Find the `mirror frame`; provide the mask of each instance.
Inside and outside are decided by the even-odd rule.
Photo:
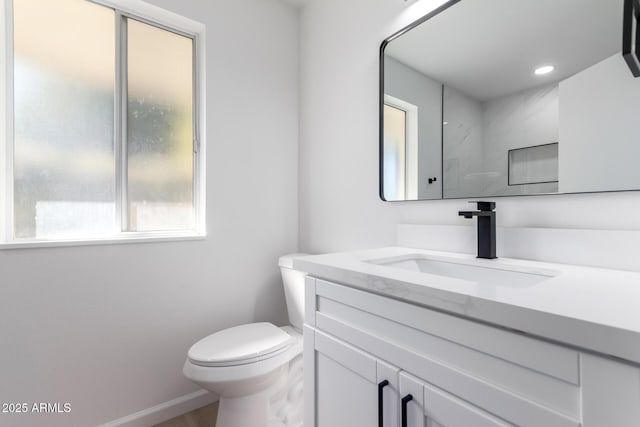
[[[384,84],[385,50],[388,44],[405,33],[416,27],[463,0],[450,0],[391,35],[382,41],[379,52],[379,98],[378,96],[379,121],[379,197],[382,201],[387,202],[427,201],[436,200],[445,200],[444,197],[437,199],[392,200],[386,200],[384,197],[384,185],[383,183],[384,169]]]
[[[379,197],[382,201],[391,203],[398,202],[425,202],[445,200],[483,199],[492,198],[541,196],[558,195],[584,194],[640,192],[640,186],[636,189],[572,192],[538,193],[532,194],[477,196],[444,198],[444,192],[442,198],[430,199],[386,200],[384,196],[384,93],[385,86],[384,84],[385,50],[388,44],[405,33],[418,26],[462,1],[463,0],[450,0],[386,38],[381,43],[379,53],[379,94],[378,98],[379,120],[378,130],[379,134]],[[632,37],[630,20],[640,15],[640,0],[624,0],[625,17],[623,32],[621,36],[621,45],[624,37],[623,55],[626,61],[630,61],[624,54],[629,49],[628,55],[640,54],[640,42],[636,47],[637,52],[631,51],[627,37]],[[640,21],[637,28],[637,34],[640,38]],[[631,72],[635,75],[634,69],[630,66]]]

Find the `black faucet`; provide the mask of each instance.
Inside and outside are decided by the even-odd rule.
[[[496,253],[496,221],[495,202],[487,202],[479,201],[469,203],[477,203],[478,211],[458,211],[459,216],[470,219],[474,216],[478,216],[477,227],[478,227],[477,240],[478,253],[477,258],[493,259],[497,258]]]

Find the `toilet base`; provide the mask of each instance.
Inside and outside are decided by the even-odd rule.
[[[269,400],[254,396],[231,398],[220,398],[216,426],[217,427],[242,427],[247,426],[268,427],[265,421],[268,420],[269,412]]]
[[[216,427],[303,427],[303,385],[302,358],[300,354],[289,362],[285,373],[281,374],[276,382],[266,389],[253,395],[234,397],[220,397]]]

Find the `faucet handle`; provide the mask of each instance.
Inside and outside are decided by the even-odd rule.
[[[496,203],[491,201],[469,201],[469,203],[476,203],[479,211],[487,212],[492,211],[496,208]]]

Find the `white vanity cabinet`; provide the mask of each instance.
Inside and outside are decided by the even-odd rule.
[[[453,427],[457,426],[490,427],[504,427],[513,425],[497,418],[479,408],[452,395],[428,383],[405,372],[400,372],[400,386],[401,424],[410,427]]]
[[[640,368],[631,364],[583,352],[577,349],[545,341],[520,333],[477,322],[388,297],[308,276],[306,282],[305,357],[305,427],[492,427],[513,426],[536,427],[640,427]]]
[[[370,427],[381,423],[386,426],[397,426],[398,369],[379,360],[357,349],[350,345],[320,331],[312,331],[315,350],[309,355],[313,360],[316,372],[315,379],[315,425],[327,427]]]

